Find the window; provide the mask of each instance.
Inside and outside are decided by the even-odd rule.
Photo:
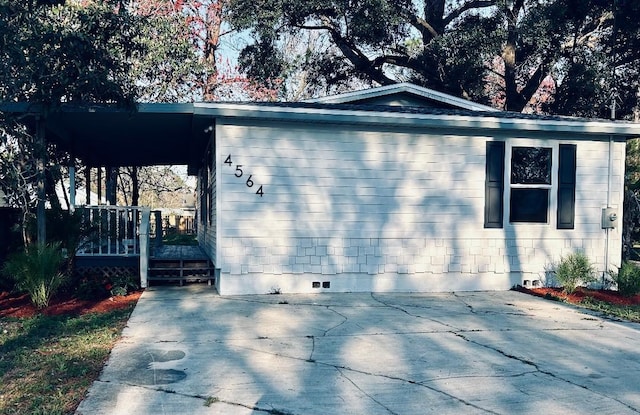
[[[545,147],[512,147],[510,187],[510,209],[509,222],[514,223],[519,222],[548,223],[549,194],[552,183],[551,177],[552,155],[552,149]]]
[[[526,146],[506,146],[504,141],[487,141],[486,146],[485,209],[484,228],[503,228],[505,214],[504,203],[508,203],[508,223],[550,223],[552,211],[557,219],[556,228],[561,229],[573,229],[575,213],[576,161],[576,144],[562,144],[544,147]],[[505,185],[508,189],[505,198]]]

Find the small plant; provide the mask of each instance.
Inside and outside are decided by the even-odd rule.
[[[129,293],[138,289],[139,289],[139,285],[137,284],[136,280],[133,276],[129,275],[125,275],[121,276],[111,277],[111,284],[110,292],[112,296],[125,296]]]
[[[75,290],[75,295],[78,299],[85,300],[99,300],[107,298],[110,296],[110,289],[107,288],[109,283],[105,278],[93,275],[88,275],[80,279]]]
[[[618,272],[619,273],[612,272],[611,275],[613,280],[617,285],[618,291],[625,296],[632,296],[640,293],[640,268],[632,263],[628,262],[624,262]]]
[[[595,269],[587,256],[581,252],[576,252],[564,257],[562,257],[555,270],[555,275],[558,281],[562,286],[566,293],[573,293],[577,287],[584,284],[588,284],[596,281]]]
[[[28,246],[23,252],[16,253],[8,259],[3,268],[4,273],[13,278],[16,282],[16,287],[20,290],[27,291],[33,304],[40,309],[46,307],[59,288],[65,280],[65,275],[61,270],[65,260],[58,242],[53,244]]]

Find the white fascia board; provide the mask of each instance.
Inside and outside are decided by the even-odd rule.
[[[139,113],[167,113],[192,114],[194,111],[194,105],[191,103],[138,103],[137,108]]]
[[[380,87],[350,92],[341,94],[303,101],[311,103],[347,103],[359,100],[374,98],[381,96],[390,95],[396,93],[405,92],[450,105],[461,109],[496,112],[497,109],[447,94],[443,93],[427,88],[422,87],[409,83],[399,83]]]
[[[194,105],[194,115],[210,116],[225,118],[259,119],[286,122],[305,122],[359,125],[375,125],[398,126],[413,128],[442,128],[543,132],[570,133],[596,135],[612,135],[630,137],[640,137],[640,123],[614,122],[603,120],[588,121],[567,119],[557,120],[518,118],[505,118],[489,116],[471,116],[372,111],[342,110],[275,106],[266,106],[251,104],[198,103]]]

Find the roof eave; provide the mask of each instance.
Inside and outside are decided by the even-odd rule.
[[[567,119],[563,120],[555,120],[511,118],[484,115],[480,116],[425,114],[394,112],[306,108],[272,107],[249,104],[200,103],[194,105],[195,114],[234,119],[235,118],[273,120],[288,122],[307,122],[361,125],[378,125],[401,126],[411,128],[439,128],[525,131],[534,132],[545,132],[625,136],[627,138],[640,137],[640,124],[599,120],[587,121]]]

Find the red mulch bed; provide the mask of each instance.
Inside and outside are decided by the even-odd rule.
[[[580,287],[570,294],[563,292],[562,288],[557,288],[545,287],[529,289],[523,287],[519,287],[518,290],[519,291],[543,298],[551,296],[561,299],[574,304],[579,304],[585,297],[590,297],[596,300],[623,306],[631,306],[640,305],[640,295],[628,297],[623,296],[619,292],[610,290],[594,290]]]
[[[142,291],[137,291],[124,296],[116,296],[105,299],[97,300],[82,300],[69,296],[61,296],[53,299],[48,307],[38,310],[31,304],[28,294],[17,293],[0,292],[0,317],[15,317],[20,318],[31,317],[39,314],[50,315],[80,315],[88,313],[100,313],[125,308],[129,305],[138,301]]]

